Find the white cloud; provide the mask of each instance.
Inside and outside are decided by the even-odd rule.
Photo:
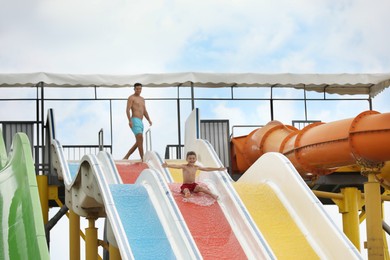
[[[373,110],[375,110],[382,113],[390,112],[390,104],[389,100],[390,96],[390,88],[388,88],[376,96],[373,100]]]
[[[200,70],[205,71],[308,72],[375,72],[388,70],[389,64],[389,55],[390,37],[386,32],[386,26],[390,20],[386,12],[390,4],[385,1],[340,1],[336,2],[303,0],[294,2],[286,1],[183,1],[170,2],[164,1],[154,1],[146,3],[135,1],[65,1],[44,1],[40,0],[33,5],[26,1],[10,2],[4,3],[0,16],[1,60],[0,71],[11,72],[42,71],[73,73],[130,73]]]
[[[214,112],[218,118],[230,118],[233,123],[234,121],[234,124],[245,124],[246,119],[245,114],[240,110],[242,109],[235,107],[237,108],[228,107],[226,106],[226,102],[221,102],[219,105],[214,108]]]

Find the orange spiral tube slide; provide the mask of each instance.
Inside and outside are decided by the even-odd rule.
[[[233,172],[243,173],[263,154],[269,152],[279,152],[283,154],[287,157],[302,176],[311,175],[323,175],[332,173],[341,167],[359,164],[360,165],[375,167],[390,160],[390,113],[381,113],[370,110],[361,113],[354,118],[341,120],[328,123],[317,123],[311,124],[300,130],[288,125],[284,125],[278,121],[272,121],[263,127],[252,131],[248,136],[233,137],[231,141],[232,167]],[[381,174],[383,179],[390,183],[390,174]]]

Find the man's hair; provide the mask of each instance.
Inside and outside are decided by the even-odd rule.
[[[191,155],[195,155],[196,157],[196,153],[194,151],[190,151],[188,152],[187,153],[186,158],[187,158]]]
[[[142,88],[142,84],[137,82],[137,83],[134,84],[134,90],[137,86],[141,86]]]

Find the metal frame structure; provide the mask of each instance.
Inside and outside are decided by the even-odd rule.
[[[282,86],[276,85],[270,86],[270,96],[267,98],[246,98],[236,97],[235,92],[238,88],[237,84],[228,85],[224,87],[230,89],[230,96],[223,98],[212,98],[196,97],[195,92],[196,87],[192,81],[190,84],[191,97],[182,97],[181,89],[189,87],[181,84],[170,86],[176,89],[176,97],[163,98],[144,98],[147,100],[162,100],[176,102],[177,118],[177,143],[178,147],[182,146],[181,119],[181,101],[190,101],[192,111],[195,107],[195,102],[200,101],[265,101],[269,102],[271,120],[274,120],[274,103],[278,101],[300,101],[304,103],[304,120],[299,121],[308,121],[307,104],[308,101],[367,101],[368,103],[368,109],[372,110],[372,98],[368,93],[366,98],[328,98],[325,88],[321,98],[308,98],[306,94],[308,90],[304,87],[299,89],[303,90],[303,98],[277,98],[274,94],[274,90],[281,87],[285,88],[287,86]],[[113,135],[113,124],[112,120],[113,116],[112,107],[112,102],[117,101],[126,100],[126,98],[119,98],[99,97],[98,92],[99,86],[95,85],[88,88],[93,88],[94,97],[88,98],[51,98],[45,97],[46,84],[42,81],[34,85],[26,86],[37,90],[35,98],[0,98],[0,103],[10,101],[15,101],[23,103],[28,101],[35,102],[35,121],[36,129],[34,147],[34,153],[37,156],[36,161],[36,165],[45,165],[44,158],[38,155],[44,154],[45,131],[44,130],[45,126],[44,121],[46,111],[46,107],[45,103],[56,101],[60,102],[75,101],[106,101],[109,103],[110,129],[110,141],[108,147],[112,152],[116,147],[112,147]],[[39,168],[37,174],[45,169]],[[73,147],[73,145],[64,145],[64,147]],[[206,88],[203,84],[200,88]],[[5,122],[0,119],[0,123]],[[0,81],[0,90],[2,85]],[[232,126],[232,131],[235,126]],[[64,86],[63,88],[70,88]]]

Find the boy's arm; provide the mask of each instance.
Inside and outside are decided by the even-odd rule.
[[[171,164],[167,164],[165,161],[162,165],[162,167],[167,168],[182,169],[183,169],[184,166],[182,165]]]
[[[202,171],[223,171],[228,169],[225,167],[217,167],[219,168],[215,167],[199,167],[198,169]]]

